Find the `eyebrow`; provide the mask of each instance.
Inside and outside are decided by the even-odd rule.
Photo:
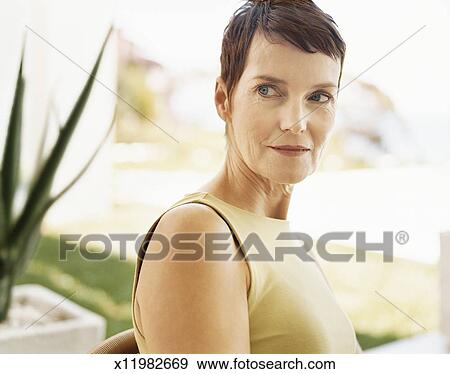
[[[254,77],[253,76],[253,80],[265,80],[270,82],[283,84],[288,85],[287,81],[283,80],[283,79],[268,75],[259,75]],[[321,88],[330,87],[337,88],[337,86],[332,82],[322,82],[311,87],[314,88]]]

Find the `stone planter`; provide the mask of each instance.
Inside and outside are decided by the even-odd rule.
[[[87,353],[105,338],[106,322],[104,318],[76,304],[70,300],[42,286],[33,284],[16,286],[13,289],[11,307],[8,314],[8,318],[0,324],[0,353]]]

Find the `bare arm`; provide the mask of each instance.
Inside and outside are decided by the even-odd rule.
[[[245,265],[244,261],[205,261],[204,256],[198,261],[174,261],[170,259],[174,253],[194,253],[193,243],[189,250],[176,250],[170,245],[169,254],[163,261],[143,261],[136,293],[136,297],[139,307],[139,323],[146,340],[148,350],[152,353],[250,353],[247,295]],[[172,209],[162,217],[155,231],[166,236],[170,240],[172,236],[178,232],[230,232],[228,226],[210,207],[198,204],[187,204]],[[235,255],[237,250],[231,235],[228,241],[220,240],[220,243],[229,243],[228,250],[214,252]],[[151,240],[146,253],[161,251],[159,242]],[[195,242],[204,255],[204,234]]]

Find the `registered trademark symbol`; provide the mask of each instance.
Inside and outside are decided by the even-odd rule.
[[[406,244],[409,240],[409,234],[405,231],[400,231],[396,233],[395,239],[397,243],[402,245]]]

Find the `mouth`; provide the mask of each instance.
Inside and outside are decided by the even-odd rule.
[[[279,146],[269,146],[269,147],[277,149],[286,150],[292,150],[299,151],[303,150],[306,151],[311,149],[302,145],[281,145]]]
[[[270,146],[268,147],[276,151],[280,154],[287,156],[292,156],[297,157],[305,154],[309,152],[311,149],[307,147],[299,145],[292,146],[290,145],[285,145],[281,146]]]

